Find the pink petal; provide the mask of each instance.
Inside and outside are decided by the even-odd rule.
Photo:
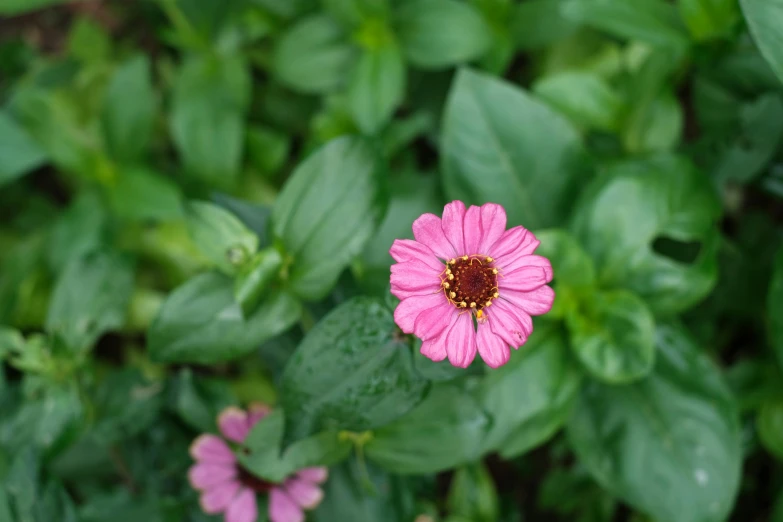
[[[463,232],[463,223],[466,212],[464,203],[460,201],[453,201],[444,207],[442,223],[442,230],[448,240],[453,246],[453,250],[456,256],[459,256],[467,254],[464,243]]]
[[[210,489],[220,484],[233,480],[237,474],[237,467],[217,464],[203,463],[198,463],[190,468],[188,472],[188,477],[191,484],[195,489],[200,490]]]
[[[404,262],[416,260],[420,261],[437,270],[440,272],[444,269],[444,265],[438,259],[434,252],[428,246],[413,240],[403,239],[396,239],[393,244],[390,250],[390,254],[395,261],[400,262]]]
[[[248,425],[251,430],[260,420],[270,413],[271,409],[268,405],[261,403],[254,403],[249,406],[248,411]]]
[[[482,255],[488,255],[491,248],[502,236],[505,230],[507,223],[507,217],[504,208],[500,205],[492,203],[486,203],[481,208],[481,226],[483,234],[482,238],[477,250]]]
[[[447,356],[447,349],[446,340],[448,333],[461,315],[458,313],[452,313],[450,322],[446,329],[438,336],[423,342],[420,351],[423,355],[436,362],[444,360]]]
[[[502,270],[519,257],[532,254],[541,242],[536,239],[533,233],[521,226],[517,226],[504,232],[500,238],[489,250],[488,255],[496,259],[495,265]]]
[[[442,293],[408,297],[401,301],[394,311],[394,316],[395,322],[405,334],[413,334],[415,321],[418,315],[424,311],[447,302],[446,299]]]
[[[446,346],[449,360],[452,365],[456,367],[467,368],[476,356],[476,336],[471,312],[462,312],[453,324],[446,337]]]
[[[412,227],[416,241],[428,246],[440,259],[448,259],[454,257],[455,253],[451,243],[447,239],[441,224],[441,219],[433,214],[426,213],[415,220]]]
[[[328,468],[324,467],[311,467],[309,468],[304,468],[298,471],[297,475],[301,478],[308,481],[316,483],[323,483],[328,477]]]
[[[465,250],[464,253],[469,255],[481,253],[477,250],[483,237],[481,222],[481,208],[476,206],[472,206],[467,209],[463,222],[463,234]]]
[[[431,267],[419,261],[407,261],[409,262],[398,263],[391,266],[391,283],[393,291],[400,290],[406,292],[419,292],[413,295],[423,295],[429,293],[434,293],[441,290],[441,282],[440,275],[446,268],[442,264],[440,270]]]
[[[323,498],[323,491],[315,484],[311,482],[297,478],[291,478],[286,481],[284,486],[286,491],[289,495],[298,505],[304,509],[313,509],[320,503]]]
[[[487,322],[494,333],[501,338],[508,344],[516,348],[520,347],[525,343],[533,328],[532,318],[522,310],[500,299],[494,301],[492,306],[484,310]]]
[[[547,286],[541,286],[535,290],[527,292],[506,289],[502,290],[501,298],[522,309],[530,315],[542,315],[550,311],[554,300],[555,294],[551,287]]]
[[[225,511],[235,497],[241,486],[238,481],[234,480],[221,484],[211,489],[205,491],[200,498],[200,504],[204,512],[208,514],[216,514]]]
[[[226,511],[225,518],[225,522],[256,522],[258,516],[256,495],[254,491],[249,488],[243,488],[233,500]]]
[[[507,363],[510,357],[510,352],[509,345],[500,337],[493,333],[488,324],[480,324],[478,328],[477,342],[478,346],[478,352],[487,365],[493,368],[497,368]]]
[[[190,455],[198,462],[203,462],[215,464],[233,465],[236,461],[236,457],[226,443],[221,438],[207,433],[196,438],[191,445],[189,449]]]
[[[414,325],[414,331],[415,335],[424,341],[434,338],[440,335],[449,324],[452,318],[453,314],[458,314],[457,309],[442,296],[442,304],[424,311],[417,316]]]
[[[552,280],[553,272],[550,261],[542,256],[530,255],[520,257],[505,269],[498,280],[498,285],[500,290],[509,289],[528,292],[536,289]]]
[[[304,522],[304,513],[297,503],[292,500],[281,488],[273,488],[270,493],[269,516],[271,522]]]
[[[243,443],[250,430],[250,426],[248,422],[248,417],[246,412],[236,407],[228,407],[222,411],[218,418],[218,425],[223,435],[227,438],[238,443]]]

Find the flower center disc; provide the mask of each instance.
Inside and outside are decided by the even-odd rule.
[[[446,295],[453,304],[460,308],[470,308],[478,311],[491,304],[492,300],[498,296],[497,277],[498,270],[494,268],[492,258],[479,255],[472,255],[453,259],[448,262],[447,269],[443,278],[443,285]]]
[[[269,491],[274,488],[277,484],[269,482],[255,476],[241,466],[238,466],[238,478],[241,484],[259,493],[264,493]]]

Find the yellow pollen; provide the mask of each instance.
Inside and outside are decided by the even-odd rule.
[[[485,307],[487,307],[491,306],[492,302],[489,300],[485,303]]]
[[[448,274],[448,278],[449,280],[453,280],[454,279],[454,275],[452,274]]]
[[[456,263],[456,259],[453,258],[448,261],[448,264],[454,264]]]
[[[482,315],[484,315],[482,310],[478,310],[476,313],[477,318],[480,319],[484,316]]]
[[[465,301],[461,301],[463,302],[460,302],[460,307],[464,307],[463,308],[467,307],[467,303]]]
[[[498,298],[499,297],[499,293],[497,292],[496,291],[493,295],[494,298]]]
[[[498,270],[495,268],[493,268],[492,272],[495,276],[496,275],[498,274]]]
[[[470,257],[466,255],[465,254],[462,258],[463,261],[467,261],[469,258]]]
[[[493,258],[488,256],[487,258],[486,256],[486,261],[489,263],[493,262],[494,260]]]
[[[446,269],[445,273],[447,274],[451,274],[452,273],[450,269]]]
[[[470,305],[471,308],[475,308],[476,307],[476,303],[475,302],[471,302]]]
[[[449,284],[448,282],[443,282],[442,285],[444,288],[448,289],[450,285]]]
[[[449,293],[450,298],[452,298],[452,299],[456,297],[456,293],[452,291],[452,292]]]

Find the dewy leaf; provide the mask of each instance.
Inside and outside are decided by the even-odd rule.
[[[637,40],[656,46],[679,49],[687,47],[689,39],[675,6],[663,0],[634,0],[630,2],[625,0],[565,0],[561,11],[567,17],[624,39]]]
[[[103,130],[107,146],[111,156],[117,160],[128,163],[141,160],[148,149],[154,126],[157,106],[157,99],[152,85],[149,59],[143,55],[137,55],[121,65],[114,73],[109,83],[103,104],[102,118]]]
[[[318,14],[300,20],[283,34],[277,43],[273,56],[272,71],[282,83],[300,92],[318,94],[335,90],[346,82],[346,77],[355,59],[355,50],[349,42],[347,34],[338,22],[328,15]]]
[[[763,56],[772,68],[779,79],[783,82],[783,33],[780,28],[783,23],[783,0],[740,0],[740,4],[752,36]]]
[[[287,330],[299,319],[301,308],[299,301],[288,292],[277,290],[271,292],[250,317],[245,318],[240,305],[234,300],[232,280],[226,276],[215,272],[209,272],[195,277],[176,289],[167,298],[148,332],[148,348],[152,359],[162,362],[183,362],[208,364],[235,359],[248,354],[259,347],[263,342]]]
[[[235,279],[234,290],[235,297],[246,315],[252,314],[252,312],[265,294],[268,287],[278,276],[283,260],[277,248],[271,247],[257,254],[240,270]]]
[[[399,338],[392,314],[378,299],[355,298],[334,309],[310,330],[286,365],[282,379],[282,405],[286,412],[288,439],[295,440],[324,429],[366,430],[382,426],[406,413],[421,400],[427,388],[427,381],[418,376],[413,367],[412,355],[406,344]]]
[[[579,367],[571,360],[565,336],[553,323],[545,323],[537,326],[535,333],[520,352],[514,354],[508,364],[486,375],[477,390],[478,400],[493,421],[482,443],[482,454],[499,450],[505,458],[513,458],[542,443],[554,434],[565,422],[578,392],[581,381]]]
[[[600,284],[606,287],[626,287],[645,300],[655,314],[672,314],[686,309],[707,295],[716,282],[719,235],[715,225],[721,210],[715,193],[707,178],[687,160],[678,156],[663,155],[644,160],[623,161],[612,165],[590,185],[578,204],[573,220],[572,230],[594,260]],[[672,245],[671,252],[660,246]]]
[[[285,184],[275,203],[272,215],[274,233],[281,240],[292,263],[289,276],[291,289],[304,300],[320,300],[330,291],[342,271],[362,249],[378,226],[385,212],[387,195],[383,188],[384,177],[378,155],[368,143],[356,137],[341,137],[331,141],[316,151],[300,165]]]
[[[61,339],[71,351],[88,351],[103,333],[119,328],[124,324],[134,283],[134,271],[133,264],[126,256],[110,251],[94,251],[71,261],[60,275],[54,289],[46,318],[46,328],[49,333]]]
[[[0,186],[16,179],[28,173],[42,165],[47,159],[46,154],[20,125],[5,112],[0,112]]]
[[[250,75],[246,63],[237,54],[224,58],[202,56],[186,58],[175,80],[170,118],[170,125],[174,143],[188,173],[195,178],[214,187],[232,187],[239,174],[245,137],[245,115],[248,107],[251,85]]]
[[[240,266],[249,261],[256,253],[260,239],[250,230],[235,215],[219,206],[206,202],[195,201],[188,203],[186,211],[186,222],[189,234],[201,253],[205,255],[210,261],[222,271],[228,274],[234,274]]]
[[[562,72],[554,75],[543,77],[532,86],[533,93],[539,98],[555,109],[559,111],[577,125],[584,128],[610,131],[614,131],[619,127],[623,109],[623,101],[617,93],[597,74],[586,72]]]
[[[372,134],[388,123],[397,107],[401,102],[404,95],[406,79],[406,68],[399,48],[394,42],[390,42],[378,48],[364,50],[357,63],[348,89],[351,111],[356,122],[361,130],[366,134]]]
[[[726,519],[738,489],[742,455],[738,411],[732,395],[715,366],[701,353],[681,327],[666,325],[657,329],[658,356],[654,372],[641,382],[623,386],[611,386],[592,381],[585,386],[568,425],[568,436],[580,461],[605,489],[655,520],[673,522],[719,522]]]
[[[406,415],[376,430],[373,437],[365,447],[366,457],[392,473],[411,474],[425,474],[434,473],[475,460],[481,456],[482,443],[490,426],[490,421],[478,402],[470,395],[454,385],[442,384],[434,387],[423,402]]]
[[[627,383],[646,376],[653,368],[655,353],[654,341],[655,329],[654,319],[646,304],[639,298],[630,292],[623,290],[597,291],[583,298],[584,302],[578,309],[570,312],[566,318],[570,336],[570,344],[573,351],[582,364],[595,378],[611,384]]]
[[[475,204],[491,201],[502,205],[507,209],[509,225],[522,224],[528,228],[535,229],[562,224],[572,208],[581,171],[582,150],[578,134],[568,121],[518,88],[495,78],[466,69],[460,71],[453,83],[447,103],[443,126],[442,171],[444,189],[447,197]]]
[[[767,301],[767,309],[768,313],[770,338],[771,344],[776,354],[779,365],[783,368],[783,248],[781,248],[776,257],[774,272],[769,287]]]
[[[395,9],[395,31],[398,36],[409,61],[415,66],[426,69],[441,69],[479,58],[488,50],[492,42],[491,30],[478,11],[468,3],[451,0],[405,0]]]

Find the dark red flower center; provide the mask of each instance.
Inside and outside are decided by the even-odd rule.
[[[278,485],[278,484],[266,481],[257,477],[241,466],[238,466],[239,473],[238,474],[238,478],[241,484],[259,493],[266,493]]]
[[[480,255],[468,255],[449,260],[445,271],[442,277],[442,286],[449,301],[457,307],[471,309],[477,311],[477,317],[482,318],[481,309],[491,305],[493,299],[498,298],[498,288],[497,283],[498,271],[495,267],[491,257]]]

